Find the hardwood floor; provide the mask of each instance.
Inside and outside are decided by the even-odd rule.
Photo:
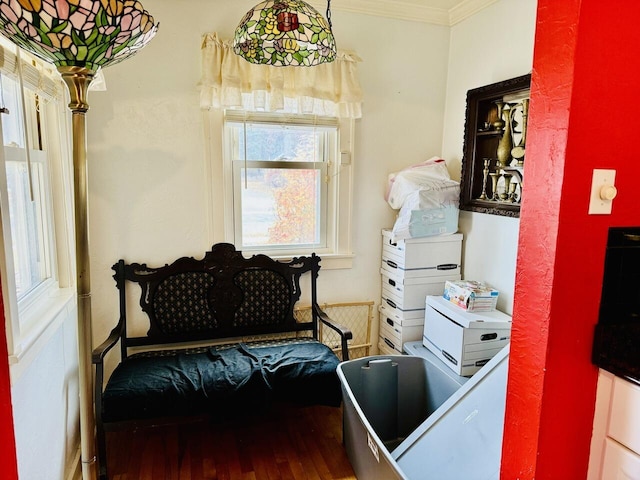
[[[276,409],[267,417],[246,418],[214,422],[202,421],[194,423],[109,432],[107,436],[109,473],[112,480],[357,480],[342,445],[342,411],[338,408],[317,406],[302,408]]]

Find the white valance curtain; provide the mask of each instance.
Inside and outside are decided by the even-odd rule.
[[[24,86],[30,89],[46,99],[60,99],[64,91],[62,80],[56,70],[47,64],[35,59],[27,54],[23,54],[26,58],[22,58],[19,62],[19,57],[12,51],[0,44],[0,73],[18,81],[21,73]]]
[[[17,81],[20,81],[20,72],[22,75],[22,80],[24,87],[28,88],[36,93],[42,98],[46,100],[63,100],[66,89],[63,81],[59,73],[52,65],[42,61],[29,53],[22,51],[20,61],[17,53],[17,47],[11,45],[11,48],[0,44],[0,74],[5,75]],[[99,69],[95,74],[94,78],[89,87],[90,91],[102,91],[106,90],[106,84],[102,69]]]
[[[234,53],[231,41],[221,41],[215,32],[203,35],[202,52],[201,109],[218,108],[222,109],[235,108],[251,111],[282,112],[346,118],[361,118],[362,93],[357,76],[357,63],[361,60],[353,53],[338,52],[338,57],[334,62],[311,67],[278,67],[251,64]]]

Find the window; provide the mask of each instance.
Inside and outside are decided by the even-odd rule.
[[[21,92],[18,82],[3,75],[1,83],[3,98],[8,110],[2,118],[5,169],[10,222],[12,252],[16,294],[19,305],[33,292],[52,278],[53,232],[50,205],[51,194],[46,155],[42,148],[41,139],[36,128],[40,121],[38,107],[38,97],[33,91],[25,90],[24,105],[29,119],[26,123],[21,107],[22,103]],[[26,150],[25,145],[25,125],[34,127],[29,137],[36,148]]]
[[[40,286],[52,278],[52,247],[53,237],[47,199],[50,195],[49,183],[46,170],[47,162],[45,154],[41,151],[32,151],[30,163],[31,172],[29,177],[26,150],[13,147],[5,147],[5,160],[12,241],[12,249],[16,286],[16,293],[19,303]]]
[[[322,268],[350,268],[352,264],[351,237],[354,143],[354,121],[361,117],[362,92],[356,69],[360,59],[354,52],[339,52],[335,61],[317,68],[297,69],[255,68],[233,53],[232,42],[219,39],[215,32],[202,37],[202,77],[200,83],[200,105],[204,112],[206,147],[205,179],[208,197],[208,234],[213,243],[226,241],[245,251],[260,252],[283,258],[315,252],[322,255]]]
[[[61,288],[72,285],[69,268],[72,249],[71,210],[72,196],[68,127],[69,117],[62,94],[64,88],[57,73],[45,66],[4,39],[0,37],[0,51],[4,60],[0,68],[0,121],[3,143],[0,155],[0,212],[2,221],[0,227],[0,264],[10,358],[10,363],[16,364],[30,351],[30,347],[44,340],[43,332],[53,324],[58,312],[73,298],[73,290]],[[60,277],[58,267],[62,261],[64,274]]]
[[[350,198],[341,198],[341,183],[350,179],[350,165],[341,163],[340,144],[341,123],[338,118],[308,116],[247,113],[233,111],[225,113],[224,126],[224,146],[225,166],[231,178],[229,212],[233,242],[242,251],[257,251],[274,255],[295,255],[312,253],[340,254],[340,201],[347,202]]]

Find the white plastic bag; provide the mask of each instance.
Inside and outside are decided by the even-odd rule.
[[[385,199],[392,208],[396,209],[400,209],[404,203],[407,196],[418,190],[438,190],[458,183],[451,179],[444,160],[438,157],[432,157],[431,159],[406,168],[399,172],[390,174],[388,178],[388,184]]]
[[[454,184],[451,188],[447,188],[444,192],[438,192],[439,200],[434,199],[433,191],[418,190],[408,195],[397,216],[392,232],[392,240],[396,241],[411,238],[439,235],[452,234],[458,232],[459,202],[459,186]]]
[[[418,237],[456,233],[458,228],[458,214],[460,187],[459,183],[451,179],[444,161],[436,156],[424,162],[410,167],[390,176],[385,199],[391,207],[399,210],[397,218],[392,231],[392,239],[397,240]]]

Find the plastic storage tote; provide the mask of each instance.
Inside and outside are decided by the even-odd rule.
[[[364,480],[458,480],[462,478],[473,480],[497,479],[499,474],[505,399],[508,350],[508,345],[468,381],[458,381],[435,363],[426,358],[410,356],[374,356],[343,362],[337,368],[343,391],[344,413],[344,442],[348,457],[358,478]]]

